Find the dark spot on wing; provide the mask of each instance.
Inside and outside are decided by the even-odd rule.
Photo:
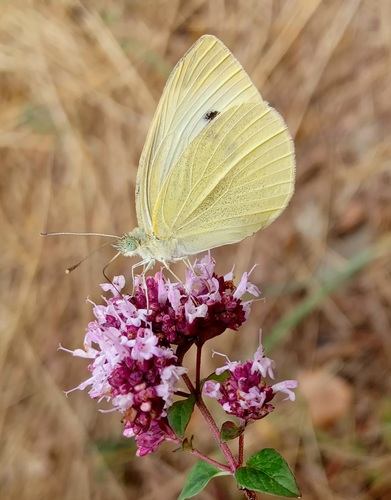
[[[207,121],[209,121],[209,122],[216,118],[216,117],[220,112],[216,110],[210,110],[205,114],[203,118]]]

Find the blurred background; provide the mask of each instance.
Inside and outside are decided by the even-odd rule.
[[[40,231],[84,231],[122,234],[135,227],[134,186],[139,156],[164,83],[175,63],[202,34],[211,33],[219,37],[238,58],[265,99],[283,115],[295,140],[297,156],[297,189],[287,210],[269,228],[233,246],[213,250],[218,272],[225,275],[236,264],[236,276],[258,264],[251,277],[262,290],[264,299],[254,303],[250,321],[238,332],[227,331],[204,349],[204,376],[210,373],[218,360],[210,358],[212,347],[242,361],[252,357],[258,342],[258,329],[262,327],[268,355],[277,361],[276,380],[299,378],[298,402],[278,404],[275,413],[250,427],[246,441],[246,456],[264,447],[276,447],[294,471],[304,499],[391,499],[391,334],[391,265],[390,261],[391,209],[391,2],[387,0],[207,0],[17,1],[0,2],[0,138],[1,310],[0,498],[7,499],[176,499],[195,458],[187,453],[171,453],[176,446],[164,443],[156,454],[136,459],[134,441],[123,438],[119,414],[102,414],[86,392],[75,391],[67,399],[63,393],[88,377],[86,361],[57,350],[59,343],[72,350],[82,346],[86,326],[93,316],[87,297],[101,303],[102,270],[115,252],[107,246],[68,276],[63,272],[105,241],[102,237],[39,237]],[[215,479],[197,498],[205,500],[243,498],[229,478]],[[197,430],[197,447],[213,455],[215,445],[196,410],[188,434]],[[123,272],[130,281],[132,260],[121,258],[107,269],[110,276]]]

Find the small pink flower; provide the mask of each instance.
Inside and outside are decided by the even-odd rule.
[[[138,447],[137,456],[141,457],[156,451],[159,445],[164,441],[179,441],[174,434],[170,428],[165,418],[160,421],[154,421],[150,426],[147,432],[142,433],[135,435],[135,440]]]
[[[90,323],[85,339],[85,351],[78,349],[72,352],[76,356],[91,358],[90,371],[92,376],[76,388],[82,390],[90,386],[89,396],[100,400],[105,399],[113,404],[113,409],[123,413],[124,432],[125,436],[136,436],[136,442],[139,447],[139,456],[155,451],[160,442],[167,439],[176,440],[166,421],[167,410],[171,405],[178,380],[187,370],[178,364],[178,360],[171,348],[159,344],[159,339],[145,322],[145,309],[138,310],[136,306],[129,301],[129,297],[120,295],[118,291],[125,284],[121,278],[115,279],[115,286],[103,286],[115,295],[107,301],[106,306],[94,306],[96,321]]]
[[[222,397],[222,394],[219,389],[220,389],[220,383],[219,383],[212,381],[206,381],[204,384],[203,389],[203,393],[204,395],[212,398],[219,399]]]
[[[295,399],[295,393],[289,389],[293,389],[298,386],[298,382],[295,380],[287,380],[273,385],[272,388],[274,392],[280,392],[284,393],[288,395],[289,396],[283,400],[288,400],[294,401]]]
[[[253,364],[251,369],[252,373],[257,371],[261,373],[262,377],[268,376],[274,380],[274,374],[273,370],[275,366],[275,362],[269,358],[264,355],[264,349],[262,345],[260,345],[257,350],[255,354]]]
[[[187,269],[185,283],[172,283],[160,272],[156,273],[154,277],[147,277],[145,281],[139,280],[135,282],[135,294],[128,299],[137,309],[146,308],[147,300],[147,294],[150,313],[146,318],[146,322],[151,323],[154,334],[169,344],[183,345],[189,348],[194,341],[201,343],[222,333],[227,329],[237,330],[247,319],[250,309],[251,301],[243,302],[241,298],[247,291],[255,296],[259,296],[259,291],[256,286],[249,283],[247,272],[243,275],[238,288],[234,286],[231,273],[225,277],[218,276],[214,273],[215,261],[208,255],[201,260],[196,262],[193,269]]]
[[[209,379],[203,386],[203,395],[216,399],[221,405],[226,413],[233,415],[249,423],[263,418],[275,409],[271,402],[277,392],[282,392],[288,395],[287,399],[294,400],[295,394],[290,390],[297,387],[297,382],[293,380],[284,381],[269,387],[263,379],[268,375],[272,378],[273,374],[272,368],[276,364],[264,355],[264,350],[261,343],[256,352],[253,360],[249,360],[244,363],[232,362],[225,356],[227,361],[224,366],[216,370],[216,376],[224,372],[228,372],[229,376],[221,383]]]
[[[123,288],[124,288],[125,284],[125,280],[124,276],[115,276],[112,283],[107,283],[101,284],[101,288],[105,291],[111,291],[114,297],[120,297],[120,293]]]
[[[136,360],[146,360],[150,359],[154,356],[159,356],[161,353],[161,348],[157,346],[158,342],[158,338],[153,334],[152,330],[145,328],[139,328],[138,334],[136,338],[127,342],[129,346],[133,347],[131,353],[131,357]]]

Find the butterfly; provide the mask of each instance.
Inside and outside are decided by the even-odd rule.
[[[294,191],[295,162],[293,141],[281,116],[265,102],[241,65],[225,45],[213,35],[203,35],[188,51],[176,65],[168,79],[147,136],[138,167],[136,186],[136,208],[139,227],[121,237],[115,247],[125,256],[140,255],[142,264],[152,265],[156,260],[165,264],[213,248],[238,242],[270,224],[286,207]]]
[[[150,127],[139,163],[136,184],[136,207],[138,227],[119,238],[114,246],[120,254],[131,257],[139,254],[142,260],[135,266],[144,265],[145,272],[158,260],[168,267],[168,263],[217,247],[238,242],[265,227],[278,217],[287,205],[294,191],[295,161],[293,142],[282,116],[265,102],[241,65],[225,45],[215,36],[204,34],[188,51],[175,66],[166,84]]]

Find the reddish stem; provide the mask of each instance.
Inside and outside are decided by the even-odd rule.
[[[240,468],[243,464],[244,452],[244,433],[241,433],[239,437],[239,445],[238,458],[238,462]]]
[[[214,460],[211,458],[205,455],[201,452],[193,448],[191,451],[191,453],[200,458],[206,462],[210,463],[210,464],[215,466],[220,469],[224,470],[231,473],[232,472],[229,466],[226,465]]]
[[[212,434],[219,446],[224,455],[225,456],[230,467],[230,471],[233,472],[237,469],[238,465],[234,458],[232,453],[227,444],[222,442],[220,437],[220,433],[218,428],[212,416],[203,401],[199,394],[197,394],[195,389],[192,383],[186,373],[182,377],[191,393],[196,397],[196,404],[207,423],[210,429]]]
[[[200,375],[201,365],[202,345],[197,345],[196,364],[196,377],[195,388],[197,395],[200,394]]]

